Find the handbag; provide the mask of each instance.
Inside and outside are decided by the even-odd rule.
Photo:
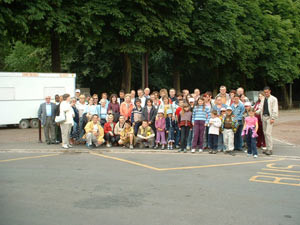
[[[62,123],[66,121],[66,117],[65,113],[63,113],[60,115],[55,117],[55,122],[58,123]]]

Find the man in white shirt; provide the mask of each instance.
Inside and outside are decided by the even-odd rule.
[[[139,98],[141,101],[141,106],[144,107],[145,105],[146,99],[144,95],[144,93],[142,89],[138,89],[140,90],[137,90],[138,97],[136,98]]]

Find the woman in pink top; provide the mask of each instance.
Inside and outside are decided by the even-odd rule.
[[[242,135],[245,135],[246,136],[248,151],[248,156],[252,156],[250,155],[253,154],[254,158],[257,158],[257,154],[256,141],[258,126],[258,120],[255,116],[255,110],[251,108],[248,113],[249,113],[249,116],[245,118],[245,122],[244,124],[243,131]]]
[[[125,101],[121,104],[120,109],[120,115],[122,115],[125,117],[125,121],[126,120],[130,119],[133,108],[133,104],[131,102],[131,98],[130,94],[126,94],[125,97]]]

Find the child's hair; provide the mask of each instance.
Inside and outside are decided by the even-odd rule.
[[[138,102],[141,103],[141,99],[137,98],[135,101],[136,104]]]
[[[190,107],[186,102],[183,106],[183,108],[180,113],[182,115],[184,115],[185,111],[185,110],[183,109],[188,108],[188,112],[190,109]]]
[[[148,125],[148,120],[143,120],[142,123],[147,123]]]
[[[126,120],[125,123],[125,124],[129,124],[131,127],[131,123],[130,120]]]
[[[202,100],[203,101],[202,110],[203,111],[205,111],[204,99],[205,98],[201,97],[197,99],[196,107],[199,107],[200,106],[198,102],[200,101],[198,100]]]
[[[218,114],[217,110],[213,110],[211,113],[216,116],[218,115]]]
[[[254,113],[255,112],[254,108],[250,108],[248,112],[253,112]]]

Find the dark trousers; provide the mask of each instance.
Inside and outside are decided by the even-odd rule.
[[[207,125],[205,128],[205,136],[204,134],[205,138],[205,147],[209,148],[213,148],[210,146],[210,139],[209,132],[209,128]]]
[[[216,151],[218,147],[218,135],[212,134],[207,135],[209,136],[209,145],[212,150]]]
[[[205,121],[201,120],[195,120],[194,123],[194,135],[192,143],[192,149],[194,149],[198,147],[200,149],[204,148],[203,147],[204,132],[205,128]]]
[[[60,142],[61,144],[62,140],[62,137],[61,132],[60,125],[57,125],[56,123],[55,127],[55,131],[56,141]]]
[[[106,133],[104,137],[105,139],[108,143],[112,144],[116,142],[116,136],[112,136],[108,133]]]
[[[247,150],[248,154],[250,154],[257,155],[256,140],[256,138],[253,138],[252,135],[252,129],[249,129],[248,132],[247,136],[246,136],[248,151]]]
[[[181,133],[181,131],[180,131],[178,126],[176,126],[175,129],[176,132],[175,137],[175,146],[178,146],[180,141]]]
[[[181,126],[181,150],[184,150],[186,148],[187,144],[187,140],[189,135],[190,127],[188,126]]]
[[[239,125],[235,134],[234,135],[234,149],[237,150],[242,150],[243,143],[243,139],[241,135],[242,133],[243,126],[243,122],[242,121],[238,121]]]
[[[140,120],[139,122],[135,122],[134,129],[134,135],[137,136],[138,130],[142,123]]]

